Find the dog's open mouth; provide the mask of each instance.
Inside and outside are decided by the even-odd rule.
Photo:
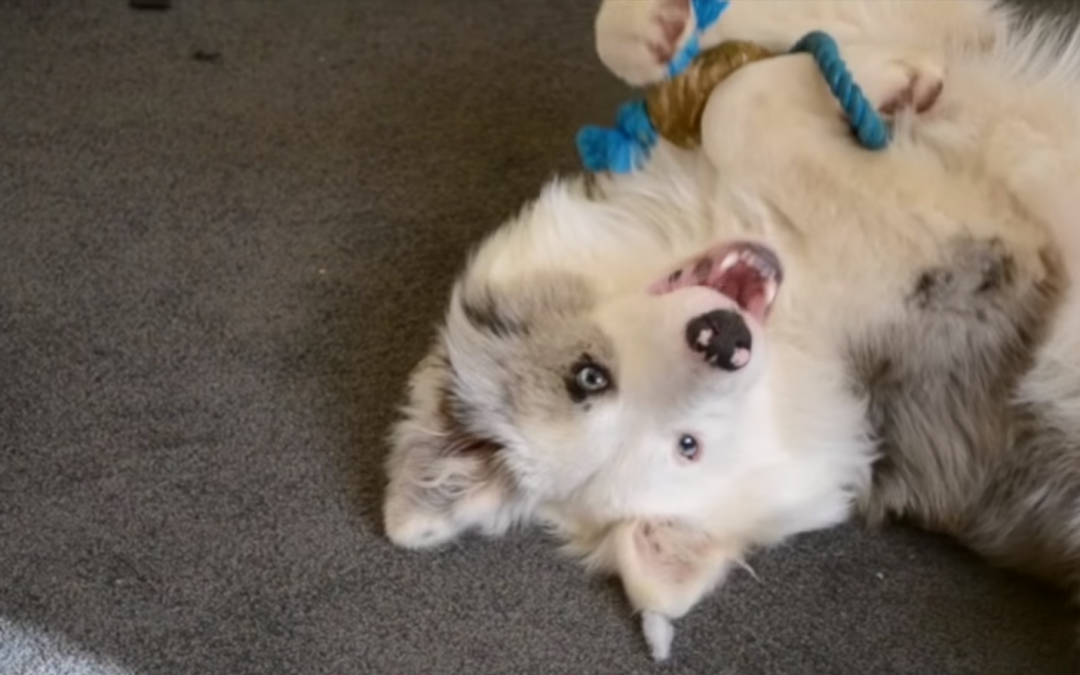
[[[751,315],[760,322],[764,322],[776,297],[783,278],[783,271],[778,256],[768,247],[754,242],[732,242],[714,248],[650,287],[650,292],[657,294],[666,294],[682,288],[700,286],[712,289],[735,301],[743,311]]]

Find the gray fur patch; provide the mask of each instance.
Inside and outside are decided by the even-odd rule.
[[[500,338],[527,336],[529,332],[528,324],[517,318],[508,315],[501,310],[493,295],[489,292],[483,292],[472,295],[462,301],[462,309],[465,316],[477,330],[489,333]]]
[[[463,315],[476,333],[471,339],[469,353],[476,357],[467,367],[468,381],[484,383],[483,393],[471,388],[468,395],[460,394],[466,386],[452,374],[449,384],[449,403],[466,427],[481,432],[498,422],[511,424],[523,415],[555,422],[579,415],[583,401],[571,391],[569,383],[575,368],[583,359],[590,360],[611,372],[615,358],[613,343],[591,320],[590,311],[595,307],[595,297],[586,281],[572,274],[551,270],[532,274],[515,283],[464,285],[458,295]]]
[[[1021,274],[1017,262],[1000,240],[955,242],[946,265],[919,273],[910,297],[912,310],[902,325],[893,325],[850,347],[850,364],[870,403],[870,418],[884,454],[874,468],[872,487],[859,503],[861,513],[871,524],[895,517],[954,536],[990,558],[1056,580],[1080,581],[1080,533],[1053,519],[1080,512],[1080,451],[1011,399],[1016,384],[1032,365],[1034,352],[1043,339],[1065,285],[1063,267],[1052,251],[1042,251],[1037,266]],[[1045,490],[1044,508],[1032,509],[1031,500]]]

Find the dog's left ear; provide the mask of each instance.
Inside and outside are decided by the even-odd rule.
[[[708,533],[689,524],[670,520],[648,520],[637,519],[617,524],[608,536],[607,563],[619,574],[626,592],[635,609],[657,613],[673,619],[683,616],[721,581],[741,551],[716,539]]]

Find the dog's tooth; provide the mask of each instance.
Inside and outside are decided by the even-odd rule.
[[[761,258],[755,258],[754,263],[754,268],[767,279],[774,279],[776,274],[775,268],[767,261]]]
[[[722,272],[734,266],[740,260],[740,254],[737,252],[730,252],[724,257],[719,266],[719,271]]]
[[[778,285],[770,276],[765,285],[765,297],[767,305],[771,305],[775,299],[778,293]]]

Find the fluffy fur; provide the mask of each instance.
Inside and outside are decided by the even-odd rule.
[[[408,403],[393,435],[384,523],[393,542],[411,548],[435,547],[472,528],[496,535],[517,522],[543,522],[591,567],[619,574],[659,657],[666,656],[671,620],[684,614],[754,548],[843,521],[855,506],[872,523],[898,516],[953,535],[992,559],[1073,587],[1080,583],[1080,306],[1069,281],[1080,255],[1076,177],[1080,175],[1080,48],[1069,34],[1022,22],[989,0],[736,0],[703,44],[739,37],[782,49],[813,28],[836,35],[854,74],[872,100],[896,114],[892,147],[882,154],[858,149],[808,57],[790,55],[745,67],[716,90],[704,115],[702,152],[685,152],[662,146],[639,174],[561,179],[479,246],[456,283],[438,339],[412,375]],[[740,239],[765,243],[783,261],[785,281],[767,322],[741,312],[753,338],[749,365],[729,371],[711,366],[683,337],[690,321],[712,311],[741,311],[722,294],[694,286],[657,296],[649,288],[718,247]],[[598,53],[612,71],[634,85],[655,80],[692,27],[686,0],[605,0],[597,19]],[[601,367],[606,387],[590,394],[577,385],[583,362]],[[678,445],[689,433],[699,450],[689,460]]]

